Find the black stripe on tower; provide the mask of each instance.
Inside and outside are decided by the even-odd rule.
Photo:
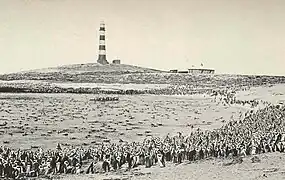
[[[100,27],[100,31],[105,31],[105,27]]]
[[[100,54],[98,58],[99,61],[106,61],[106,55],[104,55]]]
[[[105,45],[99,45],[99,50],[106,50],[106,49]]]
[[[100,35],[100,40],[105,40],[105,35]]]

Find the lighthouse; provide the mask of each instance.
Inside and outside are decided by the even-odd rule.
[[[109,64],[106,58],[106,45],[105,30],[106,32],[105,27],[105,23],[103,22],[101,22],[99,32],[99,54],[97,62],[100,64],[105,65],[105,64]]]

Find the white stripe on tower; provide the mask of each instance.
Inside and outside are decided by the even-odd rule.
[[[105,24],[103,23],[100,24],[99,35],[99,56],[97,62],[101,64],[108,64],[108,62],[106,58],[106,48],[105,39],[106,41],[105,36]]]

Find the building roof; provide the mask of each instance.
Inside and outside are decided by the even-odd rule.
[[[214,69],[204,68],[190,68],[187,70],[201,70],[214,71]]]

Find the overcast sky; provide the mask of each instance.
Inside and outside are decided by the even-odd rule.
[[[118,58],[124,63],[167,70],[175,68],[182,69],[191,68],[192,65],[199,66],[202,62],[205,67],[215,68],[218,73],[258,74],[285,75],[285,0],[0,0],[0,73],[4,73],[76,63],[91,63],[97,61],[98,54],[99,34],[98,29],[102,20],[106,22],[107,56],[109,61]]]

